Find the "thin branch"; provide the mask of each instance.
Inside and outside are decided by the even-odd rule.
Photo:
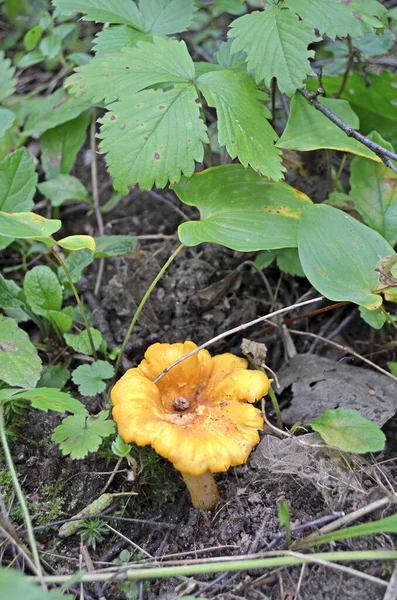
[[[306,305],[323,300],[323,296],[308,300],[291,305],[265,315],[226,331],[216,336],[180,358],[164,369],[152,382],[156,383],[175,366],[198,352],[220,340],[233,334],[244,330],[256,324],[269,319],[273,317]]]
[[[328,108],[319,102],[317,98],[317,93],[313,93],[305,88],[301,88],[299,91],[311,104],[315,108],[341,129],[347,136],[355,139],[364,145],[377,155],[387,167],[397,174],[397,167],[392,163],[392,159],[397,161],[397,154],[380,145],[361,134],[347,124],[338,117]]]

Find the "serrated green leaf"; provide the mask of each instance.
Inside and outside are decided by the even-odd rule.
[[[108,236],[104,235],[95,238],[96,246],[96,250],[94,256],[96,258],[104,258],[124,255],[129,253],[133,247],[136,241],[136,238],[132,236],[118,235]]]
[[[337,37],[345,37],[349,35],[354,38],[368,31],[372,31],[372,26],[367,23],[363,20],[363,16],[367,15],[367,10],[371,10],[370,6],[365,6],[362,2],[354,5],[344,0],[306,0],[303,2],[300,0],[287,0],[283,4],[299,15],[302,19],[306,19],[311,22],[321,35],[327,34],[327,36],[333,39]],[[382,23],[376,19],[377,27],[383,27]],[[371,0],[373,5],[379,4],[375,0]]]
[[[68,95],[62,88],[47,97],[42,98],[35,104],[31,113],[25,125],[23,132],[23,136],[30,136],[43,133],[50,129],[76,118],[88,109],[91,105],[86,101],[80,100]]]
[[[150,41],[147,34],[126,25],[114,25],[116,26],[107,27],[97,34],[93,41],[93,49],[97,57],[112,53],[114,54],[118,52],[123,48],[128,47],[133,48],[140,41]]]
[[[0,139],[1,139],[14,122],[16,118],[16,116],[13,112],[9,110],[4,108],[0,108]]]
[[[345,452],[360,454],[370,452],[376,452],[382,450],[385,445],[386,438],[378,425],[362,417],[358,411],[348,409],[340,408],[338,409],[325,411],[321,418],[314,420],[309,423],[313,430],[319,433],[326,443],[331,446],[336,447]]]
[[[376,263],[383,256],[395,254],[392,247],[376,232],[340,210],[323,204],[310,206],[304,210],[299,222],[298,241],[299,255],[303,270],[312,285],[322,294],[331,300],[340,301],[350,301],[372,310],[377,308],[383,303],[380,294],[374,292],[378,286],[377,274],[375,270]]]
[[[30,210],[33,206],[33,199],[36,187],[37,177],[33,158],[26,148],[21,148],[8,155],[0,164],[0,210],[7,212],[18,212]]]
[[[82,365],[76,368],[72,373],[73,382],[79,387],[79,392],[84,396],[94,396],[104,391],[106,386],[103,380],[111,378],[114,374],[114,369],[112,365],[106,361],[99,360],[89,365]]]
[[[29,388],[34,387],[40,377],[41,365],[41,361],[34,346],[31,342],[26,332],[19,328],[15,320],[10,318],[6,318],[0,315],[0,379],[9,385],[25,388]]]
[[[213,242],[242,252],[263,249],[273,249],[297,246],[298,223],[303,209],[312,203],[306,195],[286,184],[273,182],[238,164],[233,164],[208,169],[189,178],[183,178],[180,183],[173,188],[182,202],[199,208],[202,220],[184,223],[179,228],[179,236],[183,244],[191,246],[204,242]]]
[[[277,143],[277,147],[304,151],[308,151],[321,148],[326,148],[348,152],[367,157],[374,161],[381,161],[371,150],[356,140],[347,136],[344,132],[310,104],[298,91],[292,98],[290,108],[291,110],[287,125],[281,137]],[[360,122],[347,101],[338,99],[330,98],[320,98],[320,103],[327,107],[337,116],[356,130]]]
[[[135,48],[122,48],[120,52],[103,56],[96,57],[86,66],[77,68],[75,74],[68,78],[67,83],[72,94],[79,98],[83,97],[97,103],[103,101],[107,104],[119,99],[124,99],[129,101],[131,105],[140,103],[133,95],[147,87],[166,82],[186,82],[193,79],[195,74],[194,65],[184,42],[156,37],[150,42],[139,42]]]
[[[51,410],[58,412],[69,412],[75,414],[87,415],[87,410],[83,404],[78,400],[74,398],[68,393],[62,392],[58,389],[41,387],[31,390],[17,391],[17,393],[13,394],[11,401],[19,399],[24,399],[30,401],[32,407],[47,412]]]
[[[205,97],[208,105],[216,108],[218,120],[218,137],[220,146],[226,146],[226,150],[233,159],[237,156],[245,168],[249,165],[257,172],[267,176],[274,180],[281,180],[283,168],[280,157],[281,153],[273,144],[279,138],[267,119],[272,116],[265,105],[266,95],[257,88],[254,81],[248,74],[229,70],[211,72],[201,76],[197,81],[197,85]]]
[[[352,12],[356,14],[358,19],[361,21],[362,28],[362,32],[371,31],[374,27],[376,30],[383,29],[386,24],[387,26],[388,14],[388,9],[376,0],[351,0],[349,5]]]
[[[232,52],[243,51],[247,53],[247,66],[249,71],[254,71],[257,83],[264,81],[268,88],[273,77],[277,78],[279,90],[290,96],[300,87],[306,76],[313,74],[308,59],[314,55],[313,51],[308,51],[307,48],[310,43],[317,41],[311,24],[304,21],[300,21],[295,13],[278,6],[270,6],[263,12],[256,11],[233,21],[228,36],[234,39],[232,46]]]
[[[198,97],[194,86],[187,84],[178,84],[169,90],[146,90],[135,95],[133,105],[130,99],[125,99],[113,105],[113,111],[106,114],[101,120],[102,126],[100,136],[102,140],[100,148],[106,155],[109,170],[114,180],[114,189],[127,194],[128,188],[138,183],[141,189],[149,189],[154,185],[159,188],[165,187],[169,179],[174,184],[179,181],[182,173],[189,178],[194,173],[195,161],[202,162],[204,153],[202,144],[208,140],[205,126],[200,117],[199,107],[196,102]]]
[[[354,72],[350,74],[340,98],[350,101],[349,102],[352,108],[359,118],[360,122],[360,132],[366,135],[375,130],[385,139],[392,143],[397,149],[397,74],[384,70],[378,75],[368,72],[365,76]],[[336,77],[323,77],[321,81],[327,96],[332,97],[341,86],[343,75]],[[307,81],[306,85],[312,91],[316,91],[319,82],[315,79]]]
[[[303,270],[301,265],[297,248],[286,248],[279,253],[277,257],[277,264],[280,270],[294,276],[305,277],[305,274]]]
[[[375,310],[369,310],[363,306],[359,306],[359,311],[361,318],[369,325],[375,329],[380,330],[384,325],[386,321],[386,316],[379,308]]]
[[[43,316],[47,316],[47,312],[51,310],[57,311],[60,310],[62,303],[62,289],[57,277],[53,271],[49,267],[40,265],[34,267],[26,273],[24,280],[24,292],[26,296],[27,302],[33,311]]]
[[[82,459],[90,452],[95,452],[101,444],[104,438],[112,434],[115,428],[115,422],[107,420],[108,411],[101,411],[96,417],[92,417],[83,415],[75,415],[65,418],[60,425],[56,427],[52,436],[52,440],[58,443],[64,455],[70,454],[72,459]]]
[[[14,75],[15,69],[12,65],[11,60],[5,57],[3,51],[0,51],[0,80],[1,84],[0,93],[0,102],[7,98],[13,94],[15,90],[15,85]]]
[[[77,178],[73,176],[64,174],[60,174],[55,178],[49,180],[42,183],[38,184],[38,188],[41,193],[50,200],[52,206],[56,207],[62,205],[64,202],[72,200],[79,200],[89,202],[90,200],[88,191],[82,182]]]
[[[238,71],[246,72],[246,56],[242,51],[231,53],[232,39],[228,39],[227,41],[220,44],[218,52],[215,53],[215,57],[220,66],[224,69],[232,69]]]
[[[41,376],[37,384],[36,388],[56,388],[62,390],[65,385],[69,381],[70,377],[69,371],[65,365],[50,365],[52,366],[45,367]]]
[[[120,435],[117,435],[111,446],[112,452],[117,456],[121,458],[123,458],[127,457],[131,453],[132,447],[131,445],[126,443],[121,437]]]
[[[41,152],[41,159],[42,165],[48,179],[56,178],[59,174],[69,174],[75,162],[78,152],[82,146],[86,138],[86,131],[90,118],[90,113],[87,111],[76,118],[46,131],[40,138]]]
[[[352,161],[350,183],[351,189],[349,196],[353,201],[355,210],[362,216],[366,224],[377,231],[393,245],[397,242],[397,175],[391,171],[383,162],[376,163],[365,158],[357,157]],[[393,150],[392,146],[375,132],[368,137],[388,150]]]
[[[68,270],[73,283],[77,283],[81,278],[83,270],[90,264],[94,261],[94,255],[92,251],[87,249],[75,251],[69,254],[65,261],[65,264]],[[60,266],[58,269],[58,277],[62,285],[67,284],[67,279],[65,273]]]
[[[393,31],[389,30],[385,30],[381,35],[376,34],[375,32],[367,33],[352,41],[353,47],[360,50],[361,55],[367,58],[378,56],[381,56],[388,53],[394,47],[395,40]]]
[[[51,590],[44,593],[42,588],[29,580],[29,579],[18,570],[8,567],[0,567],[0,588],[4,598],[20,598],[24,600],[73,600],[73,595],[68,594],[66,595],[57,590]]]
[[[86,235],[72,235],[74,236],[69,236],[57,241],[56,244],[61,247],[70,251],[77,251],[87,249],[94,252],[96,248],[96,244],[94,238],[90,236]]]
[[[89,342],[88,335],[86,330],[85,330],[78,334],[64,334],[64,337],[68,345],[74,350],[79,353],[87,355],[92,355],[92,350]],[[102,344],[103,340],[102,334],[96,329],[90,326],[90,330],[93,340],[95,349],[99,350]]]
[[[60,220],[54,219],[47,219],[37,214],[29,212],[8,213],[4,212],[0,212],[0,234],[11,238],[30,239],[40,238],[48,241],[48,237],[61,228],[62,224]]]
[[[83,20],[90,20],[103,23],[118,23],[130,25],[142,30],[142,22],[140,13],[135,3],[131,0],[53,0],[53,4],[59,10],[67,14],[74,12],[84,13]]]
[[[192,20],[195,9],[193,0],[144,0],[139,3],[139,7],[142,18],[143,26],[144,31],[153,35],[170,35],[186,31]]]

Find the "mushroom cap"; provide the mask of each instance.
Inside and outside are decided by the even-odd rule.
[[[113,417],[117,424],[120,436],[127,442],[134,442],[141,446],[150,445],[162,456],[170,460],[179,471],[193,475],[200,475],[207,471],[220,472],[245,462],[254,446],[259,442],[258,429],[263,429],[263,419],[261,411],[249,404],[267,394],[271,382],[262,371],[249,371],[247,361],[230,353],[223,354],[212,357],[207,350],[202,350],[175,366],[156,384],[152,382],[168,365],[198,347],[192,341],[182,343],[168,344],[157,343],[150,346],[145,353],[145,357],[138,367],[128,370],[112,389]]]

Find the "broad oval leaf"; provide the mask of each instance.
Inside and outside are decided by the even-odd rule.
[[[53,271],[47,266],[42,265],[34,267],[26,273],[24,280],[24,290],[27,302],[34,312],[47,317],[48,311],[56,311],[60,310],[62,303],[62,289],[57,277]]]
[[[56,241],[57,245],[63,248],[71,251],[75,251],[85,249],[92,250],[90,251],[95,252],[96,248],[96,244],[94,238],[88,235],[73,235],[61,239]]]
[[[61,221],[57,219],[47,219],[37,214],[30,212],[24,212],[12,213],[0,212],[0,235],[2,235],[14,238],[24,239],[47,238],[60,229],[62,225]]]
[[[10,402],[11,402],[17,399],[25,399],[30,401],[33,408],[39,409],[45,412],[52,410],[58,412],[69,412],[73,414],[87,414],[87,410],[81,402],[74,398],[67,392],[61,392],[59,389],[53,388],[40,387],[35,389],[29,390],[19,391],[10,398]]]
[[[19,328],[15,320],[10,318],[6,318],[0,315],[0,379],[9,385],[24,388],[31,388],[35,386],[40,376],[41,366],[41,361],[34,346],[31,342],[26,332]]]
[[[30,210],[33,206],[33,197],[35,192],[37,180],[37,175],[35,171],[35,166],[33,158],[26,148],[21,148],[8,155],[0,164],[0,210],[7,212],[17,212]]]
[[[313,430],[319,433],[324,440],[328,445],[336,447],[345,452],[360,454],[379,451],[383,449],[385,445],[386,437],[377,424],[362,417],[358,411],[349,409],[340,408],[333,410],[328,410],[319,418],[309,423]]]
[[[318,41],[314,34],[313,26],[306,21],[300,20],[292,11],[286,10],[279,6],[270,6],[263,12],[256,11],[238,18],[231,25],[232,29],[228,32],[229,37],[234,38],[232,45],[232,52],[237,52],[241,50],[247,53],[247,65],[249,72],[253,71],[257,82],[264,80],[266,86],[270,88],[271,78],[276,77],[280,91],[292,96],[301,85],[306,76],[314,74],[308,60],[313,55],[313,51],[308,51],[307,46],[313,42]]]
[[[213,242],[240,251],[249,251],[290,247],[297,247],[298,222],[304,208],[311,205],[311,201],[306,195],[286,184],[273,182],[238,164],[233,164],[208,169],[188,179],[184,178],[180,183],[173,188],[183,203],[198,207],[202,216],[200,221],[183,223],[179,228],[179,236],[183,244],[191,246],[204,242]]]
[[[291,111],[286,128],[277,144],[278,147],[303,151],[308,151],[322,148],[326,148],[353,153],[380,162],[380,158],[365,146],[356,140],[347,136],[341,129],[315,108],[298,92],[292,98],[290,107]],[[355,129],[359,129],[359,120],[347,101],[333,98],[319,98],[320,103],[327,107],[337,116]]]
[[[382,303],[382,297],[375,291],[378,286],[378,279],[375,270],[376,264],[382,256],[394,254],[393,248],[376,232],[340,210],[323,204],[324,205],[313,205],[305,209],[299,222],[298,241],[299,257],[304,271],[311,284],[322,294],[331,300],[340,301],[350,301],[370,309],[377,309]]]
[[[65,202],[71,200],[81,200],[90,204],[91,202],[88,191],[82,182],[76,177],[66,174],[59,174],[58,176],[37,185],[39,190],[44,196],[50,200],[52,206],[56,207],[60,206]]]
[[[110,236],[104,235],[95,238],[96,246],[96,250],[94,256],[96,258],[104,258],[124,255],[129,253],[133,247],[136,241],[136,238],[132,236],[122,235],[112,235]]]

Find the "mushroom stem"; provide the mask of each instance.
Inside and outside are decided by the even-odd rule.
[[[220,501],[218,490],[213,476],[210,471],[207,471],[203,474],[198,476],[185,473],[181,473],[186,484],[190,494],[192,502],[194,507],[205,510],[209,510],[215,507]]]

